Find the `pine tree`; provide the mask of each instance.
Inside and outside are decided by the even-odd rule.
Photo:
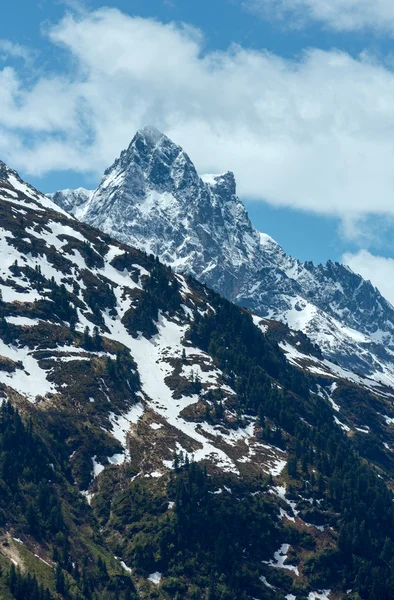
[[[56,591],[60,593],[60,594],[64,594],[65,592],[65,577],[62,569],[60,565],[58,564],[57,564],[55,573],[55,577]]]

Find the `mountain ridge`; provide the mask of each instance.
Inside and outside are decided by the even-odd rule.
[[[394,385],[394,309],[373,285],[343,265],[329,261],[324,265],[315,265],[310,262],[303,263],[291,257],[270,237],[257,231],[253,226],[242,203],[236,194],[236,181],[233,173],[199,176],[192,162],[183,149],[155,129],[145,128],[137,133],[128,147],[105,173],[97,189],[79,211],[79,218],[120,240],[152,253],[178,272],[189,273],[230,300],[261,316],[285,322],[294,328],[300,328],[320,346],[327,357],[345,367]]]
[[[0,595],[6,600],[93,600],[246,599],[281,600],[285,597],[366,600],[389,600],[394,589],[393,562],[394,409],[392,389],[328,362],[306,336],[278,322],[261,318],[233,304],[189,276],[177,274],[153,256],[126,245],[68,215],[15,176],[15,172],[6,170],[0,182],[0,291]]]

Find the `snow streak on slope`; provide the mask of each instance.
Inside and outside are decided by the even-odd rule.
[[[62,210],[56,203],[48,199],[48,197],[41,193],[31,186],[23,181],[16,172],[8,167],[0,159],[0,181],[2,184],[2,199],[11,202],[17,200],[19,204],[25,204],[29,207],[33,207],[37,210],[49,209],[66,215],[68,213]]]
[[[56,412],[59,424],[67,421],[67,453],[76,485],[95,510],[109,490],[115,500],[136,481],[145,489],[166,488],[169,469],[185,463],[180,475],[188,477],[185,457],[204,462],[211,477],[207,496],[217,503],[260,502],[262,511],[269,510],[278,535],[259,566],[263,572],[260,581],[272,590],[291,591],[288,576],[295,582],[305,578],[304,559],[288,526],[300,529],[317,540],[317,548],[335,543],[337,521],[327,514],[319,490],[302,475],[295,482],[290,476],[290,459],[295,457],[293,429],[306,432],[323,422],[339,440],[347,437],[375,443],[382,462],[391,465],[394,414],[392,391],[323,357],[308,338],[280,323],[264,319],[233,306],[187,276],[176,274],[152,258],[62,213],[32,202],[22,191],[15,192],[8,179],[0,180],[0,253],[5,258],[0,269],[0,285],[4,296],[0,302],[0,402],[8,398],[22,409],[41,416],[35,422],[47,424]],[[339,321],[299,295],[289,300],[283,320],[308,330],[315,322],[337,328],[330,342],[333,347],[348,337],[360,345],[368,343],[367,335]],[[255,243],[274,253],[274,242],[265,236],[243,237],[250,252]],[[153,585],[165,585],[167,573],[152,566],[145,574]],[[178,509],[172,492],[159,509],[172,518]],[[156,192],[150,196],[146,214],[154,213],[160,203]],[[216,188],[229,178],[227,174],[204,179]],[[314,438],[306,436],[308,457],[314,455]],[[243,380],[245,372],[249,384],[256,375],[257,385],[251,393]],[[322,522],[313,523],[313,509],[322,511]],[[289,405],[291,427],[282,424]],[[176,195],[165,192],[171,210]],[[244,340],[250,362],[239,349]],[[280,419],[275,414],[276,401],[280,406]],[[280,574],[287,588],[279,588]],[[215,270],[214,260],[204,268]],[[245,557],[251,547],[245,543]],[[328,596],[328,591],[312,593]],[[253,341],[260,349],[254,353]]]
[[[154,128],[146,128],[137,133],[130,145],[106,172],[97,190],[92,194],[84,190],[64,191],[52,196],[59,204],[86,221],[118,239],[155,255],[178,271],[191,274],[229,299],[261,316],[282,321],[305,332],[314,342],[320,345],[327,358],[336,361],[342,366],[394,386],[394,309],[371,284],[352,272],[348,267],[330,262],[317,266],[292,259],[270,236],[258,232],[252,225],[243,205],[237,196],[234,175],[230,172],[199,177],[191,160],[183,150]]]
[[[166,362],[166,358],[176,356],[181,357],[182,347],[181,342],[186,328],[170,321],[162,317],[159,327],[159,334],[150,340],[141,336],[136,340],[129,335],[122,324],[118,321],[114,323],[107,317],[106,322],[114,339],[120,341],[131,350],[132,355],[137,364],[141,379],[142,387],[149,405],[154,411],[166,419],[169,424],[179,429],[185,434],[197,442],[200,447],[193,454],[195,460],[199,461],[206,458],[211,458],[226,471],[238,472],[233,461],[222,451],[210,444],[205,437],[197,432],[195,425],[186,421],[180,417],[181,410],[198,401],[198,396],[185,397],[175,401],[165,381],[166,376],[170,375],[172,371],[170,365]],[[193,348],[194,353],[199,351]]]
[[[214,364],[211,357],[184,340],[195,310],[196,292],[190,289],[184,277],[178,276],[176,280],[182,295],[182,302],[177,315],[161,314],[157,326],[158,333],[149,339],[141,334],[131,335],[124,323],[125,314],[136,306],[156,263],[138,252],[111,240],[73,219],[57,207],[54,213],[50,201],[22,182],[16,173],[3,166],[0,188],[0,208],[3,226],[0,230],[0,251],[2,258],[0,273],[0,286],[5,317],[0,328],[11,341],[0,340],[0,382],[6,385],[9,394],[17,392],[33,403],[58,402],[74,383],[71,376],[62,377],[62,369],[79,368],[87,362],[92,370],[97,369],[97,361],[116,361],[119,347],[129,350],[139,379],[139,391],[128,398],[115,398],[104,379],[99,382],[98,389],[92,389],[87,400],[93,410],[96,404],[108,403],[99,426],[116,438],[121,450],[106,458],[110,464],[119,464],[129,459],[128,446],[129,435],[138,435],[138,427],[149,426],[151,440],[169,438],[154,470],[147,470],[149,476],[159,476],[167,469],[176,450],[192,455],[196,461],[208,460],[223,470],[237,474],[256,457],[267,472],[279,475],[285,465],[283,452],[257,440],[253,418],[246,419],[243,427],[220,428],[186,419],[184,410],[200,406],[209,390],[218,390],[224,396],[235,397],[235,393],[225,382],[223,374]],[[197,377],[202,391],[175,395],[169,381],[180,366],[177,376],[186,387]],[[98,350],[87,345],[95,326],[105,341]],[[106,459],[95,455],[92,459],[94,477],[101,476]],[[203,312],[213,310],[202,298]],[[116,265],[128,260],[127,268]],[[68,332],[73,318],[73,334]],[[98,302],[105,303],[100,310]]]

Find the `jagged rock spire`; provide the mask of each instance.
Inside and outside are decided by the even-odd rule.
[[[391,361],[394,354],[394,309],[371,284],[342,265],[331,263],[316,266],[312,263],[303,263],[287,255],[277,243],[254,228],[242,203],[236,195],[236,181],[233,173],[200,176],[186,152],[168,137],[153,127],[147,127],[138,131],[128,147],[105,173],[96,192],[83,204],[78,206],[77,216],[118,239],[156,255],[175,270],[190,273],[231,300],[258,314],[286,322],[293,328],[301,329],[323,348],[326,355],[337,360],[343,365],[367,374],[375,372],[383,355],[385,361]],[[384,339],[384,347],[379,343]]]

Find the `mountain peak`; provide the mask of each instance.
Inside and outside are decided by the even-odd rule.
[[[152,144],[156,145],[163,137],[167,137],[164,134],[155,127],[149,125],[137,131],[136,137],[137,136],[144,138],[147,142],[148,141]]]
[[[201,273],[209,265],[207,283],[214,286],[217,258],[221,251],[226,257],[220,262],[227,265],[225,271],[230,274],[229,288],[236,286],[236,271],[239,265],[247,263],[259,244],[258,235],[254,231],[244,208],[236,195],[236,184],[234,175],[231,171],[203,178],[199,176],[193,163],[182,147],[153,127],[145,127],[137,132],[129,146],[105,173],[100,185],[89,200],[77,206],[79,200],[68,191],[66,200],[72,200],[68,210],[78,215],[87,222],[111,233],[121,241],[128,240],[148,252],[160,256],[164,262],[188,273]],[[53,196],[58,203],[65,206],[63,197]]]
[[[170,192],[179,186],[186,188],[197,184],[198,175],[193,163],[183,149],[169,138],[154,127],[149,126],[137,131],[128,148],[122,151],[111,167],[105,171],[103,180],[100,185],[106,188],[116,180],[116,189],[122,180],[123,189],[128,182],[139,197],[143,188],[147,186],[152,189],[156,189],[159,193]]]
[[[120,156],[110,168],[107,172],[120,164],[122,168],[126,168],[130,165],[137,164],[144,170],[153,162],[158,160],[167,164],[175,162],[179,155],[184,154],[183,149],[156,128],[152,126],[146,126],[136,132],[127,149],[123,150]]]
[[[148,155],[156,151],[162,145],[177,149],[178,151],[182,150],[174,142],[163,133],[153,126],[146,126],[146,127],[139,129],[135,134],[131,141],[127,150],[124,150],[122,154],[133,155],[137,151],[138,154],[144,155]]]
[[[377,379],[394,382],[393,356],[394,352],[394,310],[371,285],[360,285],[362,279],[350,270],[332,262],[316,267],[312,262],[302,263],[287,255],[280,245],[254,228],[242,203],[236,196],[236,184],[233,172],[199,176],[192,162],[183,149],[155,128],[147,127],[137,132],[129,146],[106,172],[98,188],[86,203],[81,194],[66,195],[71,202],[67,209],[87,222],[124,243],[129,243],[159,258],[178,272],[191,274],[229,299],[259,315],[284,322],[294,329],[301,329],[321,347],[326,357],[337,360],[341,365]],[[56,197],[58,203],[64,199]]]
[[[13,170],[8,167],[6,163],[1,160],[0,161],[0,179],[5,180],[9,179],[8,178],[9,174],[13,174],[15,176],[19,177],[16,171]]]

